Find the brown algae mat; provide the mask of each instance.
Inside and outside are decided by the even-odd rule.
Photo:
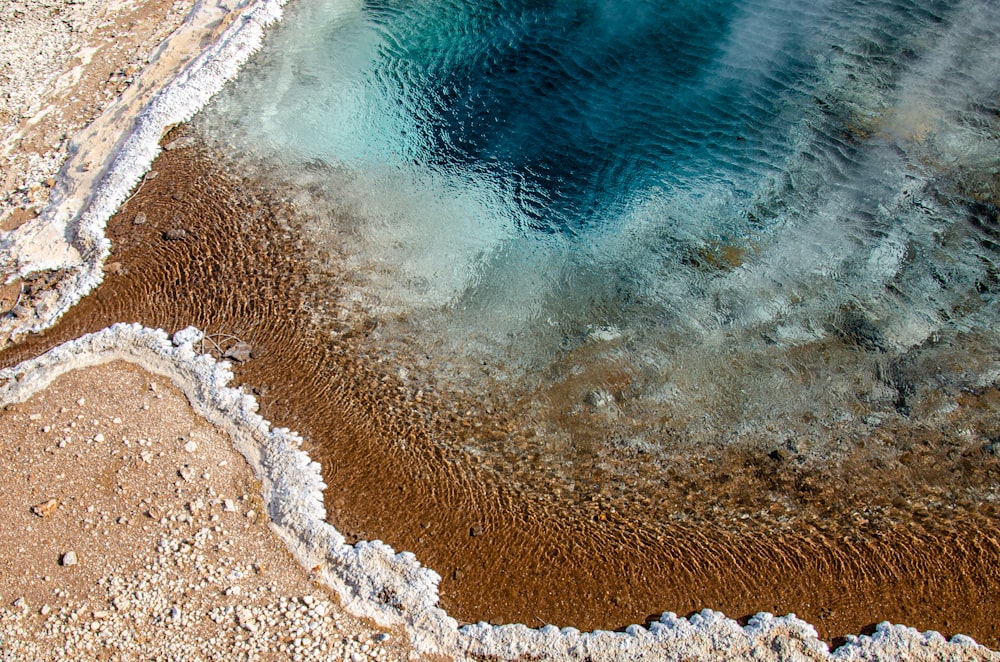
[[[876,468],[846,458],[830,476],[799,473],[780,457],[722,454],[706,469],[678,472],[664,479],[661,498],[631,497],[626,490],[568,495],[552,488],[514,489],[500,472],[458,449],[464,435],[514,435],[516,420],[399,376],[390,358],[380,353],[370,324],[328,334],[316,321],[316,312],[337,296],[337,275],[309,271],[309,247],[296,231],[294,207],[278,190],[229,174],[198,145],[161,153],[136,192],[107,224],[112,246],[104,283],[69,312],[56,327],[0,352],[0,365],[9,366],[64,341],[118,322],[136,322],[172,332],[193,324],[211,334],[204,350],[236,357],[235,377],[256,395],[265,418],[303,434],[306,449],[323,467],[329,520],[351,540],[378,539],[415,555],[441,575],[441,605],[460,621],[519,622],[534,627],[549,623],[581,629],[615,629],[672,612],[684,615],[709,607],[741,619],[758,612],[793,613],[813,624],[822,638],[835,643],[885,620],[950,635],[963,633],[994,649],[1000,645],[1000,511],[996,504],[962,497],[961,485],[988,486],[1000,480],[998,445],[958,451],[942,430],[893,428],[879,429],[866,444],[905,443],[912,449],[904,465]],[[954,420],[1000,436],[1000,395],[993,389],[964,394]],[[781,490],[799,505],[789,512],[760,497]]]

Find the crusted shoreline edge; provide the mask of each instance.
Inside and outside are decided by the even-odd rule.
[[[404,625],[417,653],[438,652],[462,658],[477,654],[511,659],[523,655],[578,659],[683,659],[692,656],[753,656],[757,659],[937,659],[1000,658],[962,634],[948,642],[940,634],[882,623],[872,636],[852,637],[831,655],[811,625],[793,616],[756,615],[746,626],[708,609],[687,619],[668,613],[647,628],[633,625],[622,633],[602,632],[582,633],[572,628],[476,625],[461,627],[437,605],[439,576],[407,552],[397,553],[379,540],[347,546],[342,535],[326,521],[320,467],[298,448],[301,438],[287,429],[275,428],[258,415],[254,398],[227,386],[233,376],[227,365],[193,350],[202,332],[188,328],[169,339],[164,331],[119,324],[60,346],[37,358],[0,372],[0,403],[24,401],[66,371],[121,359],[170,378],[185,393],[199,415],[228,431],[262,483],[272,527],[305,567],[319,566],[322,579],[341,596],[347,610],[389,626]],[[178,30],[158,50],[157,60],[173,45],[185,46],[212,34],[213,23],[227,24],[210,44],[161,84],[146,85],[143,98],[123,99],[77,136],[50,203],[39,217],[0,239],[0,271],[9,281],[48,269],[66,271],[56,286],[35,303],[32,317],[0,319],[0,340],[46,329],[103,280],[103,265],[111,245],[104,233],[106,223],[150,167],[160,150],[159,141],[168,128],[192,118],[261,45],[267,26],[280,19],[285,0],[245,0],[231,8],[201,0]],[[125,113],[138,105],[134,118]]]
[[[65,343],[36,358],[0,371],[0,405],[23,402],[69,371],[122,359],[170,379],[184,393],[198,414],[227,432],[262,484],[263,497],[271,527],[305,568],[313,568],[326,585],[336,591],[348,611],[388,627],[403,626],[417,654],[438,653],[464,659],[474,655],[511,659],[526,655],[565,659],[619,660],[713,658],[868,660],[879,659],[1000,659],[997,655],[965,635],[957,635],[949,641],[935,631],[925,633],[900,625],[880,624],[872,636],[849,637],[847,643],[831,653],[811,625],[792,615],[779,617],[760,612],[744,626],[711,609],[684,619],[668,612],[647,627],[632,625],[623,632],[596,631],[584,634],[573,628],[477,624],[462,627],[438,605],[439,574],[421,565],[411,552],[398,552],[379,540],[347,545],[343,536],[327,521],[323,498],[326,488],[318,464],[300,449],[301,437],[286,428],[275,428],[257,413],[258,405],[253,396],[228,386],[234,377],[229,364],[194,349],[205,335],[192,326],[169,337],[166,332],[133,324],[117,324]]]
[[[104,232],[107,222],[149,170],[160,149],[159,140],[171,128],[190,119],[234,76],[262,43],[266,27],[280,19],[287,0],[239,0],[234,8],[206,0],[200,0],[178,30],[162,43],[136,85],[73,139],[68,160],[62,165],[50,203],[38,217],[0,238],[0,285],[42,271],[64,271],[58,283],[34,302],[32,314],[24,319],[0,318],[0,343],[53,325],[66,311],[103,281],[103,264],[111,248]],[[189,60],[190,52],[208,38],[212,41]],[[164,80],[148,80],[153,76],[165,76]]]

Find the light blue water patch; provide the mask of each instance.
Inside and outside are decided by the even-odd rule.
[[[614,396],[620,410],[701,420],[699,411],[721,416],[723,427],[816,410],[828,418],[863,406],[908,414],[917,391],[961,354],[967,382],[989,383],[996,369],[1000,164],[1000,6],[984,0],[828,0],[806,3],[783,0],[548,0],[323,2],[300,0],[270,38],[264,52],[197,122],[204,134],[242,155],[247,170],[284,179],[320,220],[314,236],[356,286],[347,297],[382,320],[381,340],[404,355],[434,357],[425,367],[445,381],[489,364],[489,379],[529,392],[586,373],[585,393],[603,387],[581,362],[625,366],[633,385]]]

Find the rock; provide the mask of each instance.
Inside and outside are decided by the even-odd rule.
[[[615,327],[611,326],[604,326],[591,329],[587,335],[587,340],[590,342],[611,342],[620,339],[623,335],[621,331]]]
[[[73,566],[78,564],[78,557],[75,551],[70,550],[64,553],[61,558],[61,565],[66,567]]]
[[[778,448],[769,453],[769,456],[771,459],[779,462],[787,460],[792,456],[792,452],[788,449],[784,448]]]
[[[240,362],[245,362],[252,358],[252,349],[250,345],[242,341],[237,342],[225,351],[224,357]]]
[[[166,151],[170,151],[187,148],[195,144],[196,140],[193,136],[183,136],[173,140],[162,147]]]
[[[613,405],[615,401],[614,395],[602,389],[598,389],[588,393],[585,399],[587,404],[595,408],[604,408]]]
[[[226,512],[236,512],[237,509],[233,500],[231,499],[223,499],[223,510]]]
[[[31,512],[37,516],[45,518],[52,515],[58,507],[59,503],[58,499],[50,499],[32,507]]]
[[[184,450],[189,453],[192,453],[196,451],[198,446],[196,442],[192,440],[190,440],[184,444]]]
[[[5,284],[0,283],[0,315],[12,310],[19,302],[22,294],[23,288],[22,284],[20,280],[16,280]]]
[[[146,214],[142,212],[138,212],[133,219],[133,225],[142,225],[146,223],[148,219]]]
[[[480,536],[484,534],[484,527],[480,525],[476,525],[470,528],[470,537],[475,537]]]
[[[184,240],[188,235],[187,229],[181,228],[174,228],[164,232],[162,236],[164,240],[171,241],[177,241]]]

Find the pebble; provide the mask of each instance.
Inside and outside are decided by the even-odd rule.
[[[224,357],[232,359],[238,362],[246,362],[252,358],[252,347],[245,342],[239,341],[225,351]]]
[[[37,516],[42,517],[47,517],[53,514],[59,505],[59,501],[56,499],[50,499],[32,507],[31,512]]]
[[[191,147],[195,144],[195,138],[192,136],[181,136],[164,145],[163,150],[169,151]]]
[[[189,453],[193,453],[197,450],[198,446],[196,442],[192,440],[190,440],[184,444],[184,450]]]
[[[73,566],[78,564],[79,560],[76,552],[71,550],[64,553],[61,558],[61,565],[66,566]]]

